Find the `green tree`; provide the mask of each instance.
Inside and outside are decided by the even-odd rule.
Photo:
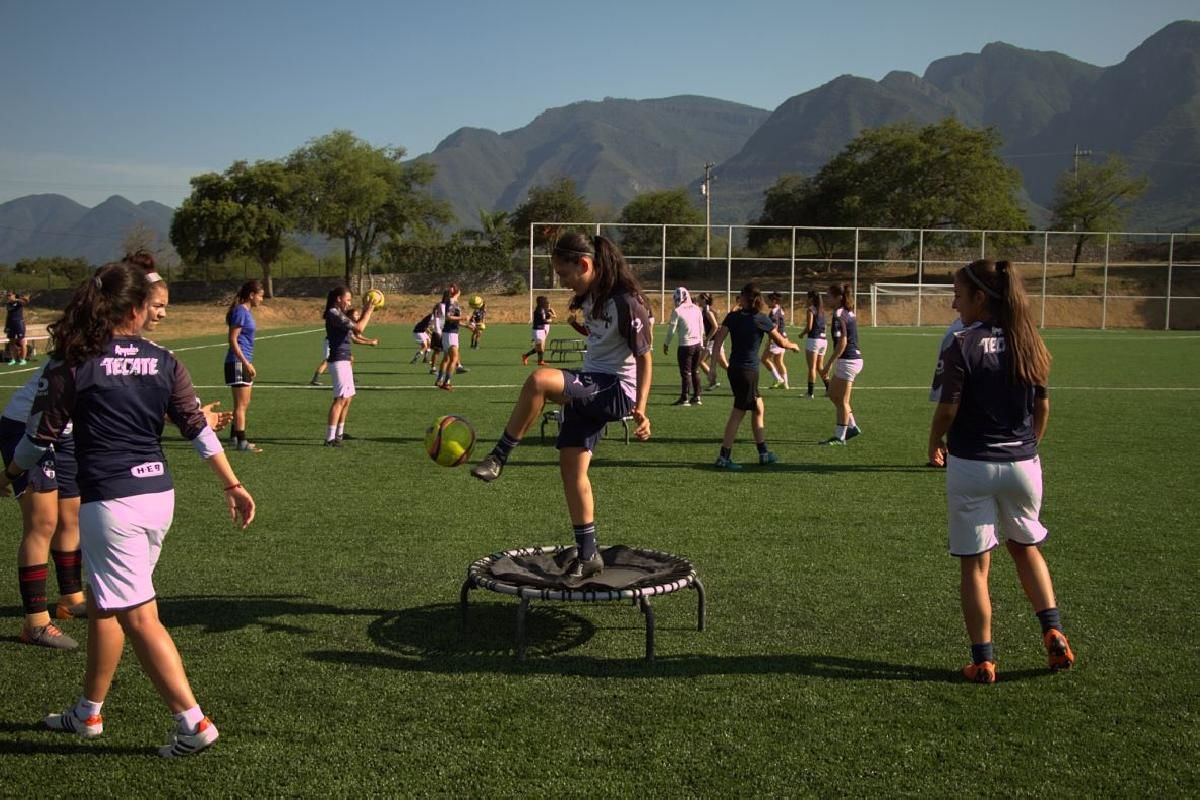
[[[526,200],[511,214],[510,221],[516,241],[522,242],[527,241],[531,224],[544,222],[534,232],[534,247],[541,245],[549,249],[554,243],[570,226],[564,223],[580,223],[591,219],[592,212],[585,198],[578,193],[574,180],[564,177],[546,186],[535,186],[530,189]],[[556,277],[552,268],[548,267],[548,286],[555,286]]]
[[[72,258],[56,256],[24,259],[17,261],[13,268],[13,272],[19,274],[63,277],[72,284],[78,283],[90,274],[92,270],[88,261],[82,257]]]
[[[667,229],[667,256],[703,256],[705,214],[693,205],[687,189],[682,188],[643,193],[633,198],[622,211],[618,220],[623,223],[697,225],[702,227]],[[641,255],[660,255],[662,248],[662,229],[658,227],[631,227],[623,231],[622,246],[626,252]]]
[[[480,226],[478,230],[469,230],[463,233],[463,240],[479,245],[484,245],[507,257],[515,247],[515,240],[510,212],[504,211],[498,211],[490,212],[480,208],[479,215]]]
[[[184,259],[208,263],[222,263],[232,256],[245,256],[254,260],[261,270],[266,297],[274,297],[272,268],[286,249],[288,233],[293,229],[293,180],[284,165],[275,161],[259,161],[252,165],[238,160],[222,174],[208,173],[191,179],[192,191],[174,215],[170,232],[171,242]]]
[[[847,231],[836,231],[828,228],[846,225],[842,217],[841,197],[837,194],[834,182],[822,183],[815,178],[799,175],[785,175],[777,179],[776,183],[765,192],[763,212],[754,224],[764,226],[818,226],[812,229],[797,230],[796,235],[812,242],[818,253],[827,263],[827,270],[832,268],[832,259],[837,249],[849,245],[854,235]],[[790,230],[760,227],[750,229],[747,245],[753,250],[764,251],[770,243],[782,240],[790,241],[792,234]]]
[[[424,188],[433,180],[437,166],[425,161],[404,163],[405,150],[401,147],[374,147],[346,130],[336,130],[329,134],[312,140],[289,156],[287,163],[297,182],[297,212],[301,228],[342,240],[346,283],[369,266],[380,244],[386,239],[399,240],[422,225],[431,227],[454,220],[448,204],[434,199]]]
[[[1051,209],[1053,216],[1050,229],[1077,231],[1071,273],[1074,278],[1084,244],[1092,233],[1119,230],[1122,226],[1128,211],[1128,204],[1140,197],[1150,185],[1147,178],[1130,176],[1126,163],[1119,156],[1110,154],[1102,164],[1083,162],[1076,170],[1067,170],[1059,177]]]

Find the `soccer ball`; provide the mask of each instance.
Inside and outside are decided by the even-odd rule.
[[[486,330],[486,323],[480,320],[476,325],[476,329],[480,331]]]
[[[380,308],[384,307],[386,298],[382,291],[375,289],[370,289],[366,294],[366,299],[376,308]]]
[[[469,304],[472,309],[477,309],[481,308],[484,304],[483,298],[479,295],[474,295],[469,299]]]
[[[455,415],[447,415],[437,419],[427,429],[424,441],[426,452],[439,465],[449,467],[459,466],[468,460],[476,440],[476,435],[472,426],[465,418]]]

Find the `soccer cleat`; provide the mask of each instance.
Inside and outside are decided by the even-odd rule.
[[[43,626],[31,628],[23,626],[18,639],[23,643],[61,650],[72,650],[78,648],[78,642],[64,633],[51,622]]]
[[[821,445],[832,446],[846,446],[846,441],[835,437],[830,437],[830,438],[820,443]]]
[[[309,385],[312,386],[320,386],[321,384],[319,379],[318,378],[314,378],[310,380]]]
[[[778,458],[776,454],[768,450],[767,452],[759,454],[759,465],[770,465],[778,462]]]
[[[19,366],[23,366],[27,364],[27,360],[25,359],[20,359],[15,363]]]
[[[174,732],[166,745],[158,749],[158,754],[165,758],[181,757],[196,754],[209,747],[218,739],[219,733],[216,727],[209,718],[205,717],[200,723],[195,733],[191,734],[185,734]]]
[[[769,389],[773,389],[786,388],[784,381],[779,380],[772,383],[769,387]]]
[[[74,604],[65,604],[61,602],[56,605],[52,616],[55,619],[61,620],[78,619],[86,619],[88,615],[86,602],[82,602]]]
[[[730,458],[719,456],[714,465],[718,469],[733,471],[740,471],[743,466],[735,462]]]
[[[341,439],[330,439],[325,441],[324,446],[327,447],[334,447],[339,448],[343,446]]]
[[[528,366],[528,361],[529,357],[528,354],[523,354],[521,357],[522,365],[524,366]]]
[[[461,374],[468,373],[470,370],[466,367],[461,365],[457,365],[455,370],[456,374]]]
[[[806,395],[806,399],[810,400],[814,400],[815,398],[815,394],[811,393],[807,393]]]
[[[579,580],[600,574],[603,570],[604,564],[602,558],[598,553],[596,553],[589,559],[574,558],[564,573],[565,578]]]
[[[721,386],[720,382],[712,382],[707,385],[707,390],[712,390],[720,387]]]
[[[1043,641],[1048,657],[1049,668],[1053,671],[1068,669],[1074,664],[1075,658],[1065,634],[1055,629],[1050,629],[1044,634]]]
[[[84,738],[94,738],[100,736],[103,732],[103,721],[101,715],[94,715],[86,719],[82,719],[76,715],[74,708],[70,708],[59,714],[53,714],[46,716],[43,720],[43,725],[52,730],[74,733]]]
[[[847,429],[846,435],[846,439],[848,440],[860,435],[863,431],[856,425]]]
[[[471,470],[471,474],[475,477],[486,482],[491,482],[499,477],[504,466],[494,454],[490,454]]]
[[[973,663],[968,665],[963,668],[962,673],[967,680],[975,683],[984,684],[991,684],[996,682],[997,677],[996,666],[995,662],[990,661],[986,661],[977,664]]]
[[[680,406],[689,405],[688,401],[684,398],[680,398],[670,404],[673,406]]]
[[[703,406],[702,401],[700,397],[695,397],[690,400],[689,405],[694,406]]]
[[[445,382],[440,384],[436,384],[437,388],[441,389],[445,391],[454,391],[452,386],[449,382]]]

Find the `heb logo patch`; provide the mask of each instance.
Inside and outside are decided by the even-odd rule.
[[[131,468],[131,474],[137,478],[146,478],[160,476],[165,473],[165,468],[163,462],[147,462],[135,466]]]
[[[106,357],[100,360],[107,376],[138,376],[159,374],[157,358],[150,357],[126,358],[118,358]],[[137,348],[132,348],[135,353]],[[116,349],[120,351],[120,346]]]

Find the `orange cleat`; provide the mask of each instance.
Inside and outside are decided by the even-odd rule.
[[[968,681],[981,684],[991,684],[997,681],[996,662],[988,661],[976,664],[974,663],[968,665],[963,668],[962,672]]]
[[[1068,669],[1074,664],[1075,658],[1065,634],[1052,628],[1043,635],[1043,643],[1047,652],[1049,668],[1053,671]]]

